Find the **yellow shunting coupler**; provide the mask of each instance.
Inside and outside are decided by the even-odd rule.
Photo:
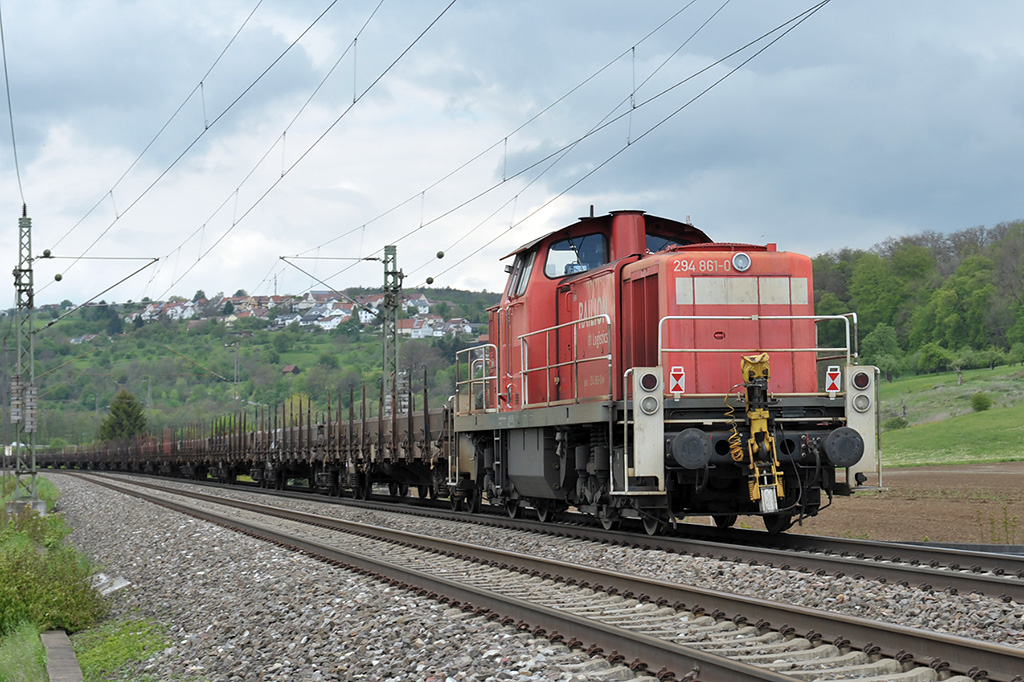
[[[775,440],[768,425],[769,413],[767,407],[768,397],[769,357],[767,353],[741,357],[741,371],[746,391],[746,412],[749,434],[745,449],[733,447],[732,458],[739,463],[746,460],[751,472],[749,479],[749,492],[751,501],[758,502],[761,513],[775,513],[778,509],[778,500],[784,497],[783,483],[779,474]]]

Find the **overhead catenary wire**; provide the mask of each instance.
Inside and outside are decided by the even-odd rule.
[[[300,252],[295,256],[302,256],[339,240],[383,218],[425,194],[501,145],[505,146],[507,159],[507,143],[509,137],[521,131],[586,85],[668,25],[673,20],[697,1],[692,0],[659,24],[631,47],[619,54],[501,139],[477,154],[427,187],[358,227],[345,231],[316,247]],[[509,180],[513,179],[550,160],[554,159],[545,172],[581,141],[602,128],[600,122],[585,135],[510,176],[507,175],[507,166],[503,166],[502,181],[494,184],[428,221],[421,220],[418,227],[390,242],[397,244],[421,230],[467,206],[493,191]],[[731,0],[726,1],[680,44],[639,86],[646,84],[673,57],[716,17]],[[457,239],[454,245],[464,240],[510,203],[515,204],[523,189],[500,206],[484,220]],[[351,264],[324,279],[330,280],[353,268],[357,264]],[[623,102],[619,102],[602,121],[606,121]],[[433,261],[429,261],[409,272],[411,274],[429,265]],[[539,180],[542,173],[528,183],[527,188]],[[383,249],[377,249],[373,254],[380,254]]]
[[[515,135],[546,114],[559,104],[605,72],[637,46],[647,41],[695,3],[698,0],[691,0],[663,21],[627,50],[617,55],[579,83],[544,107],[506,135],[416,193],[360,225],[333,237],[326,241],[295,254],[304,255],[331,244],[356,231],[364,228],[384,218],[413,201],[420,196],[434,189],[444,182],[468,167],[502,145],[507,149],[508,138]],[[503,177],[503,182],[514,177]],[[726,5],[731,0],[726,0]]]
[[[81,255],[83,256],[89,253],[103,237],[105,237],[121,217],[141,201],[189,152],[205,135],[269,73],[336,4],[338,0],[332,0],[328,7],[321,12],[283,52],[279,55],[222,111],[207,125],[149,185],[145,187],[139,195],[88,245]],[[78,262],[74,261],[69,270]]]
[[[259,8],[264,0],[257,0],[256,4],[232,36],[216,58],[198,82],[143,149],[113,184],[109,190],[101,196],[93,206],[53,244],[52,250],[58,246],[85,220],[102,204],[107,194],[111,194],[121,183],[155,143],[197,92],[202,89],[203,83],[209,76]]]
[[[272,153],[280,140],[282,149],[281,168],[278,178],[283,178],[289,169],[286,165],[286,159],[284,155],[284,145],[287,133],[325,85],[355,44],[359,36],[364,32],[383,4],[384,0],[380,0],[373,10],[366,19],[354,38],[303,103],[293,116],[283,131],[252,166],[236,187],[232,194],[228,195],[213,211],[202,224],[182,240],[177,247],[167,254],[166,259],[173,253],[180,253],[181,249],[197,235],[203,234],[207,225],[224,209],[232,198],[252,177]],[[201,240],[198,251],[200,255],[196,262],[203,257],[202,244]],[[171,279],[174,283],[178,282],[176,270]]]
[[[422,39],[441,19],[457,1],[452,0],[441,11],[403,51],[360,93],[355,102],[349,106],[332,122],[328,126],[268,188],[241,214],[235,222],[222,232],[213,244],[176,280],[169,285],[165,293],[167,293],[190,272],[195,266],[221,243],[233,230],[240,223],[283,181],[284,177],[300,164],[347,115]]]
[[[686,102],[650,127],[630,143],[625,144],[603,161],[518,221],[442,271],[438,276],[443,276],[476,255],[485,248],[553,203],[619,156],[628,149],[676,116],[792,31],[828,4],[832,0],[823,0],[738,50],[728,56],[734,55],[770,35],[789,25],[784,31],[727,72]],[[678,84],[659,93],[646,102],[650,102],[677,87]],[[721,63],[727,57],[715,63]]]
[[[0,53],[2,53],[3,66],[7,105],[9,117],[12,149],[14,164],[21,201],[23,206],[26,204],[20,171],[20,167],[18,159],[12,101],[10,89],[10,80],[8,75],[8,71],[6,49],[6,40],[4,34],[2,15],[2,11],[0,11]]]
[[[509,180],[517,178],[545,164],[549,164],[527,184],[489,216],[456,239],[453,245],[463,241],[509,204],[518,201],[523,191],[538,181],[566,155],[582,142],[631,115],[636,110],[648,106],[679,87],[693,80],[760,42],[813,10],[817,10],[831,0],[825,0],[818,5],[797,15],[666,88],[637,103],[632,91],[623,98],[603,117],[585,133],[528,165],[485,188],[478,193],[442,212],[389,242],[398,244],[425,228],[438,222],[475,202],[499,188]],[[643,87],[729,4],[730,0],[726,0],[706,19],[633,90]],[[647,40],[693,3],[691,2],[650,32],[632,47],[624,51],[569,92],[574,92],[619,60],[631,54],[633,48]],[[499,235],[440,273],[445,274],[508,232],[535,215],[541,209],[537,209],[513,224]],[[573,185],[545,202],[541,208],[547,207],[578,184]],[[382,214],[377,219],[412,201],[418,195],[414,195],[397,206]],[[355,265],[350,265],[325,278],[330,280],[351,269]],[[609,162],[611,157],[589,172],[583,179],[590,176]],[[433,263],[432,259],[411,270],[410,275]],[[472,159],[476,159],[504,142],[499,141]],[[543,110],[547,111],[556,103],[566,99],[564,95]],[[627,147],[647,134],[627,141]],[[616,116],[615,114],[625,104],[632,104]],[[442,181],[458,171],[458,169],[445,176]],[[612,158],[619,155],[625,149],[620,149]],[[517,132],[528,124],[524,124],[513,132]],[[379,248],[371,254],[382,253]],[[300,253],[306,254],[309,250]]]

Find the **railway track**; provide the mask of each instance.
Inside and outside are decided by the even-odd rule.
[[[1024,650],[766,601],[510,552],[385,529],[299,512],[180,490],[143,492],[133,483],[134,494],[333,561],[344,563],[414,589],[435,593],[439,599],[488,610],[498,618],[536,632],[563,633],[564,637],[603,648],[612,659],[632,664],[637,671],[657,671],[665,678],[699,674],[701,679],[760,680],[825,679],[843,669],[864,679],[952,680],[987,679],[999,682],[1021,681],[1017,671],[1024,670]],[[105,480],[101,484],[124,491],[126,485]]]
[[[203,483],[225,491],[242,490],[267,496],[318,502],[340,502],[367,509],[412,514],[428,518],[455,519],[501,528],[518,529],[620,545],[628,545],[755,566],[759,565],[809,574],[851,578],[951,594],[976,593],[1024,605],[1024,555],[991,552],[982,550],[790,534],[771,536],[764,532],[730,529],[723,531],[706,526],[682,524],[660,536],[646,536],[639,523],[631,530],[606,531],[584,515],[564,513],[555,518],[561,523],[543,523],[525,518],[509,519],[501,509],[482,506],[483,515],[449,511],[445,502],[381,496],[368,500],[340,499],[293,491],[271,491],[253,487]]]

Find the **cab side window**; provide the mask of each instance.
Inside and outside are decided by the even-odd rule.
[[[513,273],[513,281],[509,289],[509,294],[516,297],[521,296],[526,292],[536,254],[536,251],[532,251],[517,255]]]
[[[566,239],[552,244],[549,248],[544,268],[545,275],[551,278],[556,278],[588,271],[608,262],[607,247],[605,235],[597,233]]]

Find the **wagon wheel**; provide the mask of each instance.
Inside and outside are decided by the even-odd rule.
[[[542,523],[550,522],[554,516],[554,511],[552,506],[545,500],[536,500],[533,505],[537,514],[538,520]]]
[[[400,497],[407,497],[409,493],[409,484],[399,484],[398,493]]]
[[[509,498],[505,503],[505,509],[507,514],[510,519],[516,519],[521,518],[522,514],[522,506],[521,506],[518,498]]]
[[[712,517],[714,522],[715,526],[721,529],[731,528],[736,522],[739,516],[735,515],[716,515]]]
[[[474,514],[479,512],[481,503],[481,495],[479,491],[475,489],[467,491],[465,496],[464,509],[466,511]]]
[[[603,529],[607,531],[617,530],[621,524],[621,518],[619,518],[617,514],[614,515],[608,507],[604,507],[599,510],[598,519]]]
[[[420,499],[427,499],[430,495],[430,486],[424,485],[417,485],[417,494]]]
[[[360,474],[357,478],[356,482],[353,488],[353,495],[356,500],[368,500],[372,484],[366,474]]]
[[[462,496],[457,493],[457,491],[453,490],[450,497],[450,504],[452,511],[462,511],[464,500]]]
[[[388,485],[389,494],[393,497],[398,497],[400,494],[399,484],[394,482],[389,482]]]
[[[647,535],[653,536],[658,534],[663,524],[663,520],[659,514],[645,514],[642,518],[643,527]]]
[[[780,513],[782,514],[772,514],[763,516],[763,521],[767,532],[771,535],[777,535],[788,529],[792,524],[792,514]]]

